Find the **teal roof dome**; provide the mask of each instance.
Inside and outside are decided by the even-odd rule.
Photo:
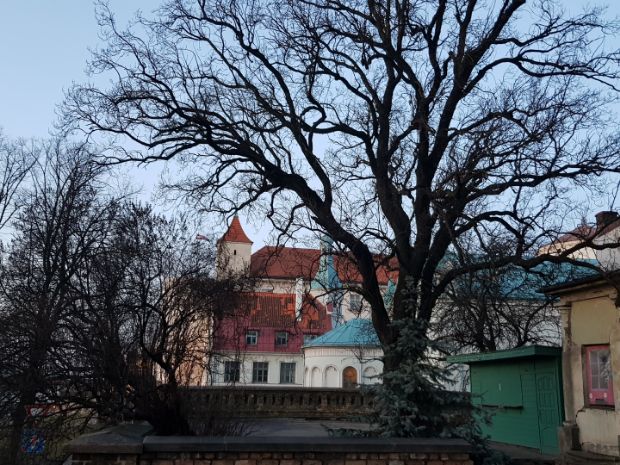
[[[352,319],[304,345],[304,348],[321,347],[329,346],[330,347],[346,347],[367,346],[378,347],[381,345],[371,321],[366,319]]]

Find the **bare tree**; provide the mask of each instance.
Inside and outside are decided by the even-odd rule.
[[[53,402],[61,390],[64,377],[61,365],[72,356],[67,350],[66,327],[71,315],[70,310],[75,294],[72,287],[72,279],[79,273],[86,256],[99,242],[106,225],[109,210],[100,203],[98,182],[102,169],[91,163],[92,155],[85,146],[69,144],[59,139],[42,145],[42,157],[33,169],[28,188],[22,196],[23,207],[16,216],[14,225],[15,235],[9,246],[0,271],[0,373],[1,411],[10,414],[10,463],[20,462],[18,454],[23,429],[31,419],[27,416],[27,409],[35,404]]]
[[[432,330],[436,338],[444,342],[444,349],[451,353],[460,353],[465,350],[483,352],[514,348],[532,344],[557,345],[560,341],[560,326],[559,315],[553,306],[553,300],[542,294],[537,293],[538,289],[549,283],[554,270],[544,270],[545,277],[511,267],[499,269],[490,269],[462,276],[451,283],[438,306]]]
[[[387,349],[399,343],[402,323],[415,325],[417,336],[425,338],[436,304],[454,279],[470,272],[513,264],[527,269],[548,260],[560,262],[587,242],[556,255],[534,255],[537,248],[564,230],[563,220],[574,207],[572,188],[598,189],[606,173],[617,173],[620,162],[616,124],[608,105],[616,98],[619,54],[605,43],[616,31],[614,24],[603,21],[604,10],[592,9],[568,18],[557,1],[542,0],[531,5],[522,0],[387,1],[304,0],[239,2],[231,0],[170,0],[158,10],[154,19],[139,17],[128,30],[120,29],[105,5],[98,10],[108,43],[90,61],[93,71],[111,74],[115,83],[108,90],[94,86],[76,86],[68,93],[65,113],[67,126],[112,138],[107,159],[114,162],[178,159],[192,171],[175,186],[206,210],[228,212],[250,206],[264,209],[280,231],[301,227],[323,230],[354,258],[363,280],[362,290],[380,340]],[[509,245],[499,258],[471,263],[464,260],[439,275],[438,267],[450,248],[459,256],[465,241],[474,241],[483,252],[498,240]],[[391,312],[384,306],[372,252],[397,259],[400,276]],[[385,372],[402,369],[403,357],[417,358],[425,351],[423,342],[411,350],[386,350]]]
[[[10,222],[17,208],[16,201],[19,188],[36,162],[36,154],[33,147],[29,147],[25,141],[9,141],[0,129],[0,231]]]
[[[183,403],[181,388],[191,385],[200,385],[208,375],[212,353],[212,335],[223,316],[237,309],[238,297],[249,281],[234,275],[216,275],[215,244],[195,240],[191,224],[185,217],[177,215],[171,218],[155,213],[150,205],[122,204],[113,219],[105,247],[89,256],[83,271],[75,280],[78,296],[72,310],[74,326],[71,333],[71,341],[81,363],[70,359],[67,379],[71,381],[72,402],[96,412],[98,417],[106,421],[119,421],[139,418],[149,420],[160,434],[192,433],[187,410]]]

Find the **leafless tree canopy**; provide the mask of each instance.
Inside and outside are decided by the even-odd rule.
[[[503,268],[486,270],[459,277],[450,284],[439,303],[432,326],[433,334],[445,344],[443,346],[448,353],[483,352],[514,348],[532,344],[547,345],[557,345],[560,340],[560,327],[559,314],[554,308],[552,299],[535,291],[553,279],[542,279],[536,274],[527,274],[515,268]],[[554,270],[545,270],[551,277]]]
[[[19,188],[36,162],[36,154],[33,149],[25,141],[11,141],[4,135],[0,128],[0,231],[10,222],[17,208]]]
[[[65,122],[109,143],[108,158],[117,162],[179,159],[191,167],[190,175],[176,186],[208,210],[225,211],[261,204],[280,229],[295,225],[322,229],[354,256],[363,278],[363,294],[372,307],[373,321],[383,344],[398,338],[391,319],[416,319],[424,328],[430,320],[437,300],[455,276],[487,267],[489,263],[463,263],[446,271],[436,280],[439,263],[451,247],[458,254],[464,242],[474,242],[483,250],[499,238],[509,246],[492,266],[512,264],[530,267],[550,257],[532,255],[539,245],[555,236],[571,203],[571,189],[593,187],[597,178],[619,170],[618,136],[608,104],[616,98],[619,52],[608,47],[616,27],[603,21],[603,10],[592,9],[568,18],[557,1],[398,0],[291,0],[285,1],[171,0],[156,12],[155,19],[139,18],[126,30],[120,29],[105,5],[98,10],[107,43],[92,57],[91,70],[112,75],[112,87],[76,86],[67,95]],[[371,251],[397,257],[401,274],[391,316],[386,309],[380,294]]]
[[[66,427],[84,427],[92,414],[103,423],[147,418],[160,432],[187,433],[189,427],[178,392],[180,386],[199,383],[209,362],[210,336],[214,320],[237,307],[235,297],[246,281],[227,275],[216,281],[214,244],[194,240],[193,224],[180,214],[170,218],[156,213],[150,206],[134,204],[126,193],[113,190],[107,182],[110,169],[94,162],[90,145],[74,144],[62,139],[35,145],[37,158],[20,193],[20,208],[13,218],[12,239],[0,253],[0,462],[22,463],[23,455],[19,453],[23,432],[31,428],[53,427],[52,433],[62,438]],[[32,406],[39,406],[59,420],[36,418],[28,414]]]

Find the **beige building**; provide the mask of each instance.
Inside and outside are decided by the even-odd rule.
[[[595,260],[604,270],[615,270],[620,268],[620,223],[620,215],[614,211],[602,211],[595,215],[596,220],[594,224],[583,223],[571,231],[560,236],[554,241],[541,247],[537,253],[542,254],[558,255],[573,249],[566,257],[579,260]]]
[[[545,290],[548,294],[559,298],[559,308],[561,313],[563,332],[563,382],[565,413],[565,423],[560,433],[562,439],[560,443],[564,453],[575,448],[585,452],[615,456],[619,456],[620,426],[620,352],[620,305],[617,288],[620,283],[620,272],[616,272],[606,279],[598,275],[551,287]]]

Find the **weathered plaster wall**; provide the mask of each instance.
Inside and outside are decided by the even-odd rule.
[[[579,428],[579,441],[582,448],[587,451],[609,455],[618,455],[619,451],[618,443],[620,432],[620,310],[615,307],[615,292],[607,287],[575,292],[569,295],[563,296],[561,304],[567,309],[562,312],[562,324],[565,332],[563,353],[564,361],[564,382],[566,419],[576,423]],[[593,406],[588,406],[586,400],[586,390],[584,382],[584,368],[583,349],[585,345],[610,344],[612,366],[616,404],[614,408]]]

